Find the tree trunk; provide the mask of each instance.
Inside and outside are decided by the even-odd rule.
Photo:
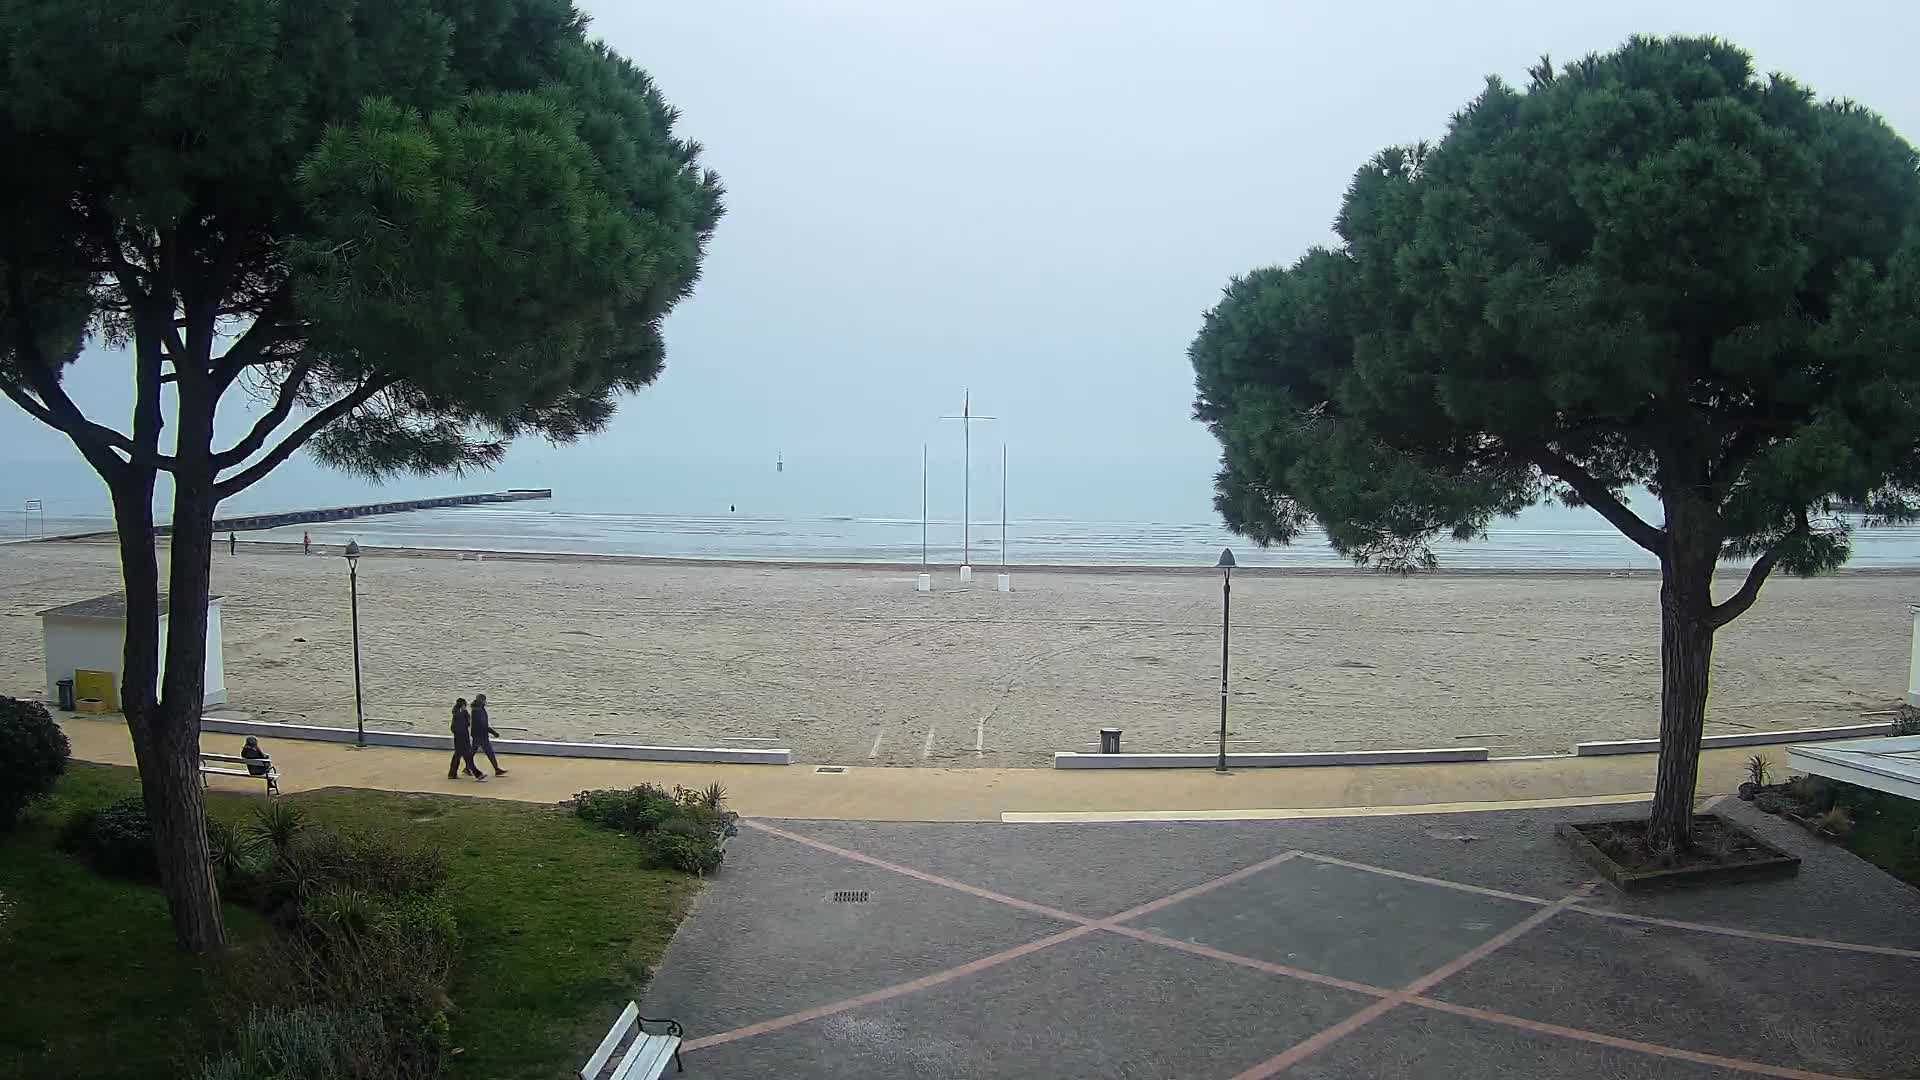
[[[164,677],[153,731],[156,769],[142,775],[162,878],[180,947],[198,953],[225,946],[224,925],[206,837],[204,797],[197,769],[203,704],[214,511],[213,474],[208,456],[211,437],[211,407],[197,407],[189,387],[182,386],[169,577],[169,612]]]
[[[121,703],[130,731],[176,942],[183,951],[206,952],[223,946],[226,938],[206,844],[203,796],[198,780],[198,708],[186,724],[155,686],[160,682],[159,581],[152,510],[154,473],[136,470],[111,488],[127,603],[122,669]],[[196,684],[203,678],[205,609],[203,598],[200,617],[201,657],[192,667]],[[178,599],[170,597],[170,640],[177,637],[181,611]],[[180,564],[176,554],[171,576],[178,581]],[[168,675],[179,668],[169,655]]]
[[[1648,838],[1651,846],[1682,850],[1691,845],[1694,796],[1709,686],[1713,637],[1711,584],[1719,546],[1717,534],[1699,528],[1688,509],[1668,503],[1669,551],[1663,559],[1661,601],[1661,699],[1660,754]]]

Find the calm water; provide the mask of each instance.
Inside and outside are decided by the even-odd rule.
[[[343,505],[359,502],[525,487],[553,487],[551,500],[425,511],[309,526],[316,542],[451,549],[780,560],[916,562],[922,558],[921,463],[916,453],[895,458],[785,462],[573,461],[519,464],[478,477],[411,479],[381,487],[295,462],[222,509],[233,513]],[[1248,565],[1340,568],[1350,564],[1311,533],[1289,548],[1260,549],[1224,530],[1211,510],[1211,462],[1014,462],[1007,479],[1006,561],[1017,564],[1211,565],[1223,545]],[[1657,564],[1591,511],[1543,505],[1496,524],[1485,542],[1436,544],[1443,568],[1645,569]],[[84,466],[61,466],[0,475],[0,540],[38,533],[42,515],[5,514],[28,497],[44,498],[48,533],[107,527],[105,498]],[[928,463],[926,557],[934,564],[955,565],[963,558],[961,467],[957,456]],[[998,455],[975,457],[970,558],[983,568],[1001,562],[1002,479]],[[1920,567],[1920,526],[1856,531],[1853,567]],[[252,534],[253,538],[297,542],[303,529],[294,527]],[[1658,510],[1643,495],[1642,512]]]

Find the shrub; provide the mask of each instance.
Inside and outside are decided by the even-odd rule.
[[[261,840],[249,831],[234,829],[221,821],[209,817],[207,824],[210,858],[223,883],[230,887],[256,873],[260,868]]]
[[[273,800],[256,808],[256,820],[249,828],[250,833],[261,843],[269,847],[278,855],[284,856],[292,847],[299,835],[306,827],[304,815],[297,807],[280,800]]]
[[[82,858],[101,873],[146,881],[158,881],[159,867],[153,844],[153,836],[142,798],[133,795],[102,808],[77,810],[67,818],[57,839],[61,848]]]
[[[343,1080],[398,1075],[382,1071],[388,1036],[380,1013],[364,1008],[340,1009],[298,1007],[285,1009],[253,1009],[236,1032],[236,1049],[201,1067],[197,1080]]]
[[[1772,763],[1766,756],[1759,754],[1754,754],[1745,765],[1751,782],[1757,786],[1765,786],[1771,771]]]
[[[379,1019],[379,1037],[370,1071],[345,1074],[356,1078],[419,1078],[440,1076],[451,1048],[445,987],[457,952],[451,913],[438,901],[420,897],[392,898],[334,886],[319,893],[295,917],[292,925],[260,945],[232,954],[222,984],[221,1013],[242,1016],[261,1004],[285,1009],[312,1008],[330,1012],[366,1010]]]
[[[1833,807],[1836,792],[1830,783],[1818,776],[1807,775],[1794,778],[1788,785],[1788,796],[1802,807],[1804,815],[1811,816],[1821,814]]]
[[[65,768],[70,752],[69,741],[42,704],[32,701],[0,696],[0,764],[0,818],[0,832],[10,830],[27,805],[46,797]]]
[[[1793,807],[1792,801],[1786,797],[1776,792],[1761,792],[1754,800],[1755,807],[1763,812],[1768,814],[1777,815],[1785,812]]]
[[[680,809],[675,797],[659,787],[649,784],[642,784],[629,790],[604,789],[581,792],[574,801],[575,815],[585,820],[617,831],[640,833],[650,831]]]
[[[1890,733],[1896,736],[1920,734],[1920,709],[1911,705],[1903,704],[1896,709],[1895,715],[1890,724]]]
[[[716,836],[708,831],[688,832],[664,828],[646,837],[646,853],[648,865],[658,868],[669,868],[703,876],[718,869],[724,857]]]
[[[717,783],[701,790],[676,786],[671,794],[656,785],[644,784],[628,790],[593,790],[580,792],[571,803],[576,817],[641,837],[643,864],[655,868],[668,868],[703,875],[718,869],[723,857],[722,838],[733,833],[736,815],[722,809],[726,798],[726,789]]]
[[[1844,838],[1852,832],[1854,825],[1853,817],[1845,807],[1835,806],[1815,817],[1813,824],[1820,831],[1836,838]]]
[[[284,917],[328,889],[345,888],[385,896],[430,895],[438,891],[449,872],[443,855],[437,848],[418,849],[391,843],[375,836],[307,827],[275,861],[265,880],[261,906]]]

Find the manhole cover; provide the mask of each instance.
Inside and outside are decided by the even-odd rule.
[[[846,767],[842,766],[836,766],[827,765],[816,767],[816,773],[824,773],[837,774],[846,772]]]
[[[840,890],[832,893],[832,901],[836,903],[867,903],[870,898],[870,892],[866,890]]]

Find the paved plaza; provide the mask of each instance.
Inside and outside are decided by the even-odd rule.
[[[1292,821],[1038,825],[751,820],[672,945],[644,1010],[685,1024],[687,1076],[742,1078],[911,1077],[1167,1078],[1676,1078],[1920,1077],[1920,893],[1845,852],[1729,799],[1718,807],[1806,861],[1795,879],[1628,898],[1594,881],[1551,835],[1555,822],[1637,815],[1637,806]]]

